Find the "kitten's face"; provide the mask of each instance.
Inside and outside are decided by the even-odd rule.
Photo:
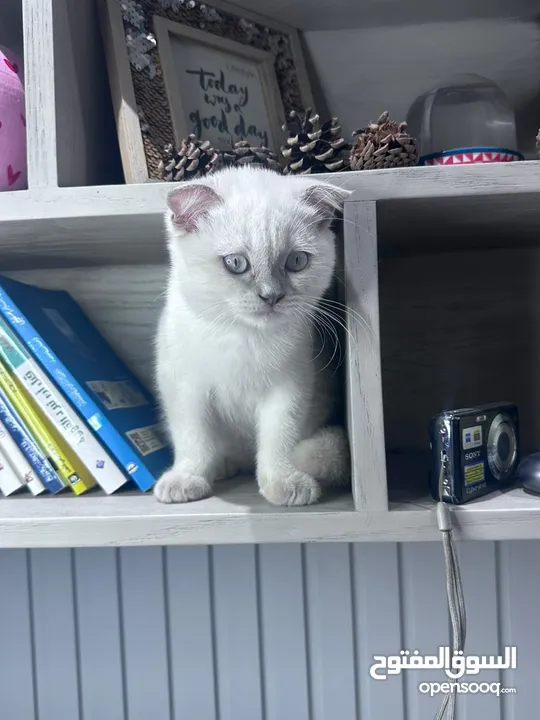
[[[238,171],[230,180],[231,185],[221,192],[194,185],[199,196],[193,205],[195,214],[207,203],[209,207],[193,220],[194,231],[172,239],[171,253],[184,296],[195,312],[211,321],[225,325],[235,323],[264,328],[290,323],[299,324],[329,287],[335,266],[335,244],[328,222],[332,212],[323,195],[309,192],[305,183],[289,181],[277,175],[251,170],[248,175],[250,182],[234,185],[242,171]],[[187,226],[191,226],[191,215]]]

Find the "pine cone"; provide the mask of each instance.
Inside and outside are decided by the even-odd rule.
[[[256,165],[273,170],[281,174],[282,170],[275,153],[263,146],[259,147],[250,145],[249,141],[241,140],[236,143],[233,148],[222,152],[222,158],[224,166],[233,166]]]
[[[283,126],[283,130],[289,133],[286,143],[281,149],[281,153],[286,160],[287,166],[283,172],[293,174],[302,174],[323,173],[348,170],[349,164],[349,146],[341,135],[341,129],[336,118],[332,118],[319,127],[319,115],[311,115],[311,107],[302,112],[290,111],[288,122]]]
[[[177,150],[170,144],[165,147],[163,156],[158,168],[164,180],[173,182],[190,180],[205,176],[221,167],[221,159],[219,153],[214,150],[209,141],[202,141],[192,134],[181,142],[180,146]]]
[[[389,119],[389,112],[384,112],[375,123],[370,124],[367,128],[357,130],[353,135],[356,139],[350,153],[350,165],[352,170],[373,169],[418,165],[418,141],[407,134],[407,123],[398,124]]]

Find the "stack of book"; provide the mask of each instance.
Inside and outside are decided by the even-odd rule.
[[[34,495],[59,492],[67,488],[79,495],[97,486],[109,495],[130,482],[143,491],[149,490],[171,461],[171,451],[161,431],[155,399],[116,355],[71,296],[64,291],[44,290],[0,276],[0,491],[6,496],[26,488]]]

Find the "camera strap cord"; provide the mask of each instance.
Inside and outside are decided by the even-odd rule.
[[[451,512],[446,503],[439,501],[436,508],[438,526],[442,536],[445,565],[447,598],[452,632],[452,649],[454,654],[460,651],[464,651],[466,636],[466,614],[461,575],[458,557],[452,532],[452,523]],[[439,710],[435,716],[435,720],[455,720],[456,693],[450,692],[445,695]],[[439,480],[439,498],[443,498],[443,482],[445,470],[445,463],[441,463],[441,470]]]

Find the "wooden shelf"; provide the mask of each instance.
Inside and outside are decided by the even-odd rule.
[[[497,492],[463,505],[451,507],[456,536],[463,540],[495,540],[536,539],[540,538],[540,498],[526,493],[521,487],[516,486],[501,492]],[[395,495],[389,506],[390,514],[398,527],[404,524],[396,518],[404,513],[407,518],[417,518],[418,513],[424,513],[434,518],[436,504],[430,496],[403,493],[401,497]],[[416,537],[417,533],[411,527],[411,540],[424,539],[423,537]]]
[[[143,185],[37,189],[12,193],[0,193],[0,264],[4,270],[24,268],[158,263],[165,260],[162,223],[166,194],[174,187],[168,183],[150,183]],[[515,226],[516,204],[520,207],[519,215],[537,239],[540,222],[540,203],[537,198],[540,185],[540,161],[444,168],[416,168],[321,175],[319,179],[337,183],[353,191],[350,201],[367,200],[378,201],[380,233],[393,246],[407,236],[409,224],[421,240],[428,232],[434,244],[433,222],[438,222],[444,239],[452,228],[461,231],[465,227],[487,233],[490,228],[500,228],[502,223],[510,224],[509,215]],[[460,203],[460,212],[456,213],[456,202]]]
[[[0,501],[0,547],[23,547],[341,541],[439,541],[434,505],[419,495],[397,499],[391,492],[389,509],[382,491],[387,479],[373,475],[359,440],[366,415],[359,405],[359,424],[355,436],[360,470],[366,508],[356,511],[351,497],[345,494],[309,508],[286,509],[269,506],[258,494],[254,481],[222,485],[216,497],[188,505],[162,506],[149,495],[119,493],[109,498],[93,493],[83,497],[18,497]],[[62,286],[72,290],[120,352],[136,367],[151,367],[151,342],[163,279],[155,270],[148,287],[138,287],[136,280],[146,269],[125,268],[113,278],[103,266],[159,264],[165,261],[162,221],[166,195],[173,186],[167,183],[150,183],[146,185],[45,189],[0,194],[0,261],[3,269],[38,268],[27,280]],[[319,178],[342,184],[353,191],[348,206],[367,209],[362,233],[369,228],[369,217],[376,217],[380,248],[398,252],[401,246],[418,250],[430,239],[444,251],[446,233],[469,229],[471,235],[491,237],[498,227],[516,227],[536,244],[540,225],[540,162],[446,168],[421,168],[336,174]],[[460,539],[505,539],[540,538],[540,500],[515,489],[452,510]],[[367,398],[365,369],[357,377]],[[349,238],[352,248],[368,245]],[[418,236],[415,244],[410,240],[411,227]],[[378,382],[374,383],[369,392],[380,393]],[[371,355],[359,352],[362,362]],[[60,267],[81,269],[49,271]]]
[[[268,505],[258,494],[254,480],[240,482],[231,481],[218,488],[218,495],[200,502],[183,505],[161,505],[150,495],[120,493],[109,497],[96,493],[78,497],[67,495],[34,498],[18,496],[0,501],[0,548],[105,546],[230,544],[275,542],[364,541],[440,541],[433,501],[426,498],[409,498],[390,503],[390,512],[355,512],[350,496],[342,495],[308,508],[278,508]],[[464,540],[540,539],[540,500],[516,488],[505,493],[498,493],[452,510],[457,538]]]

